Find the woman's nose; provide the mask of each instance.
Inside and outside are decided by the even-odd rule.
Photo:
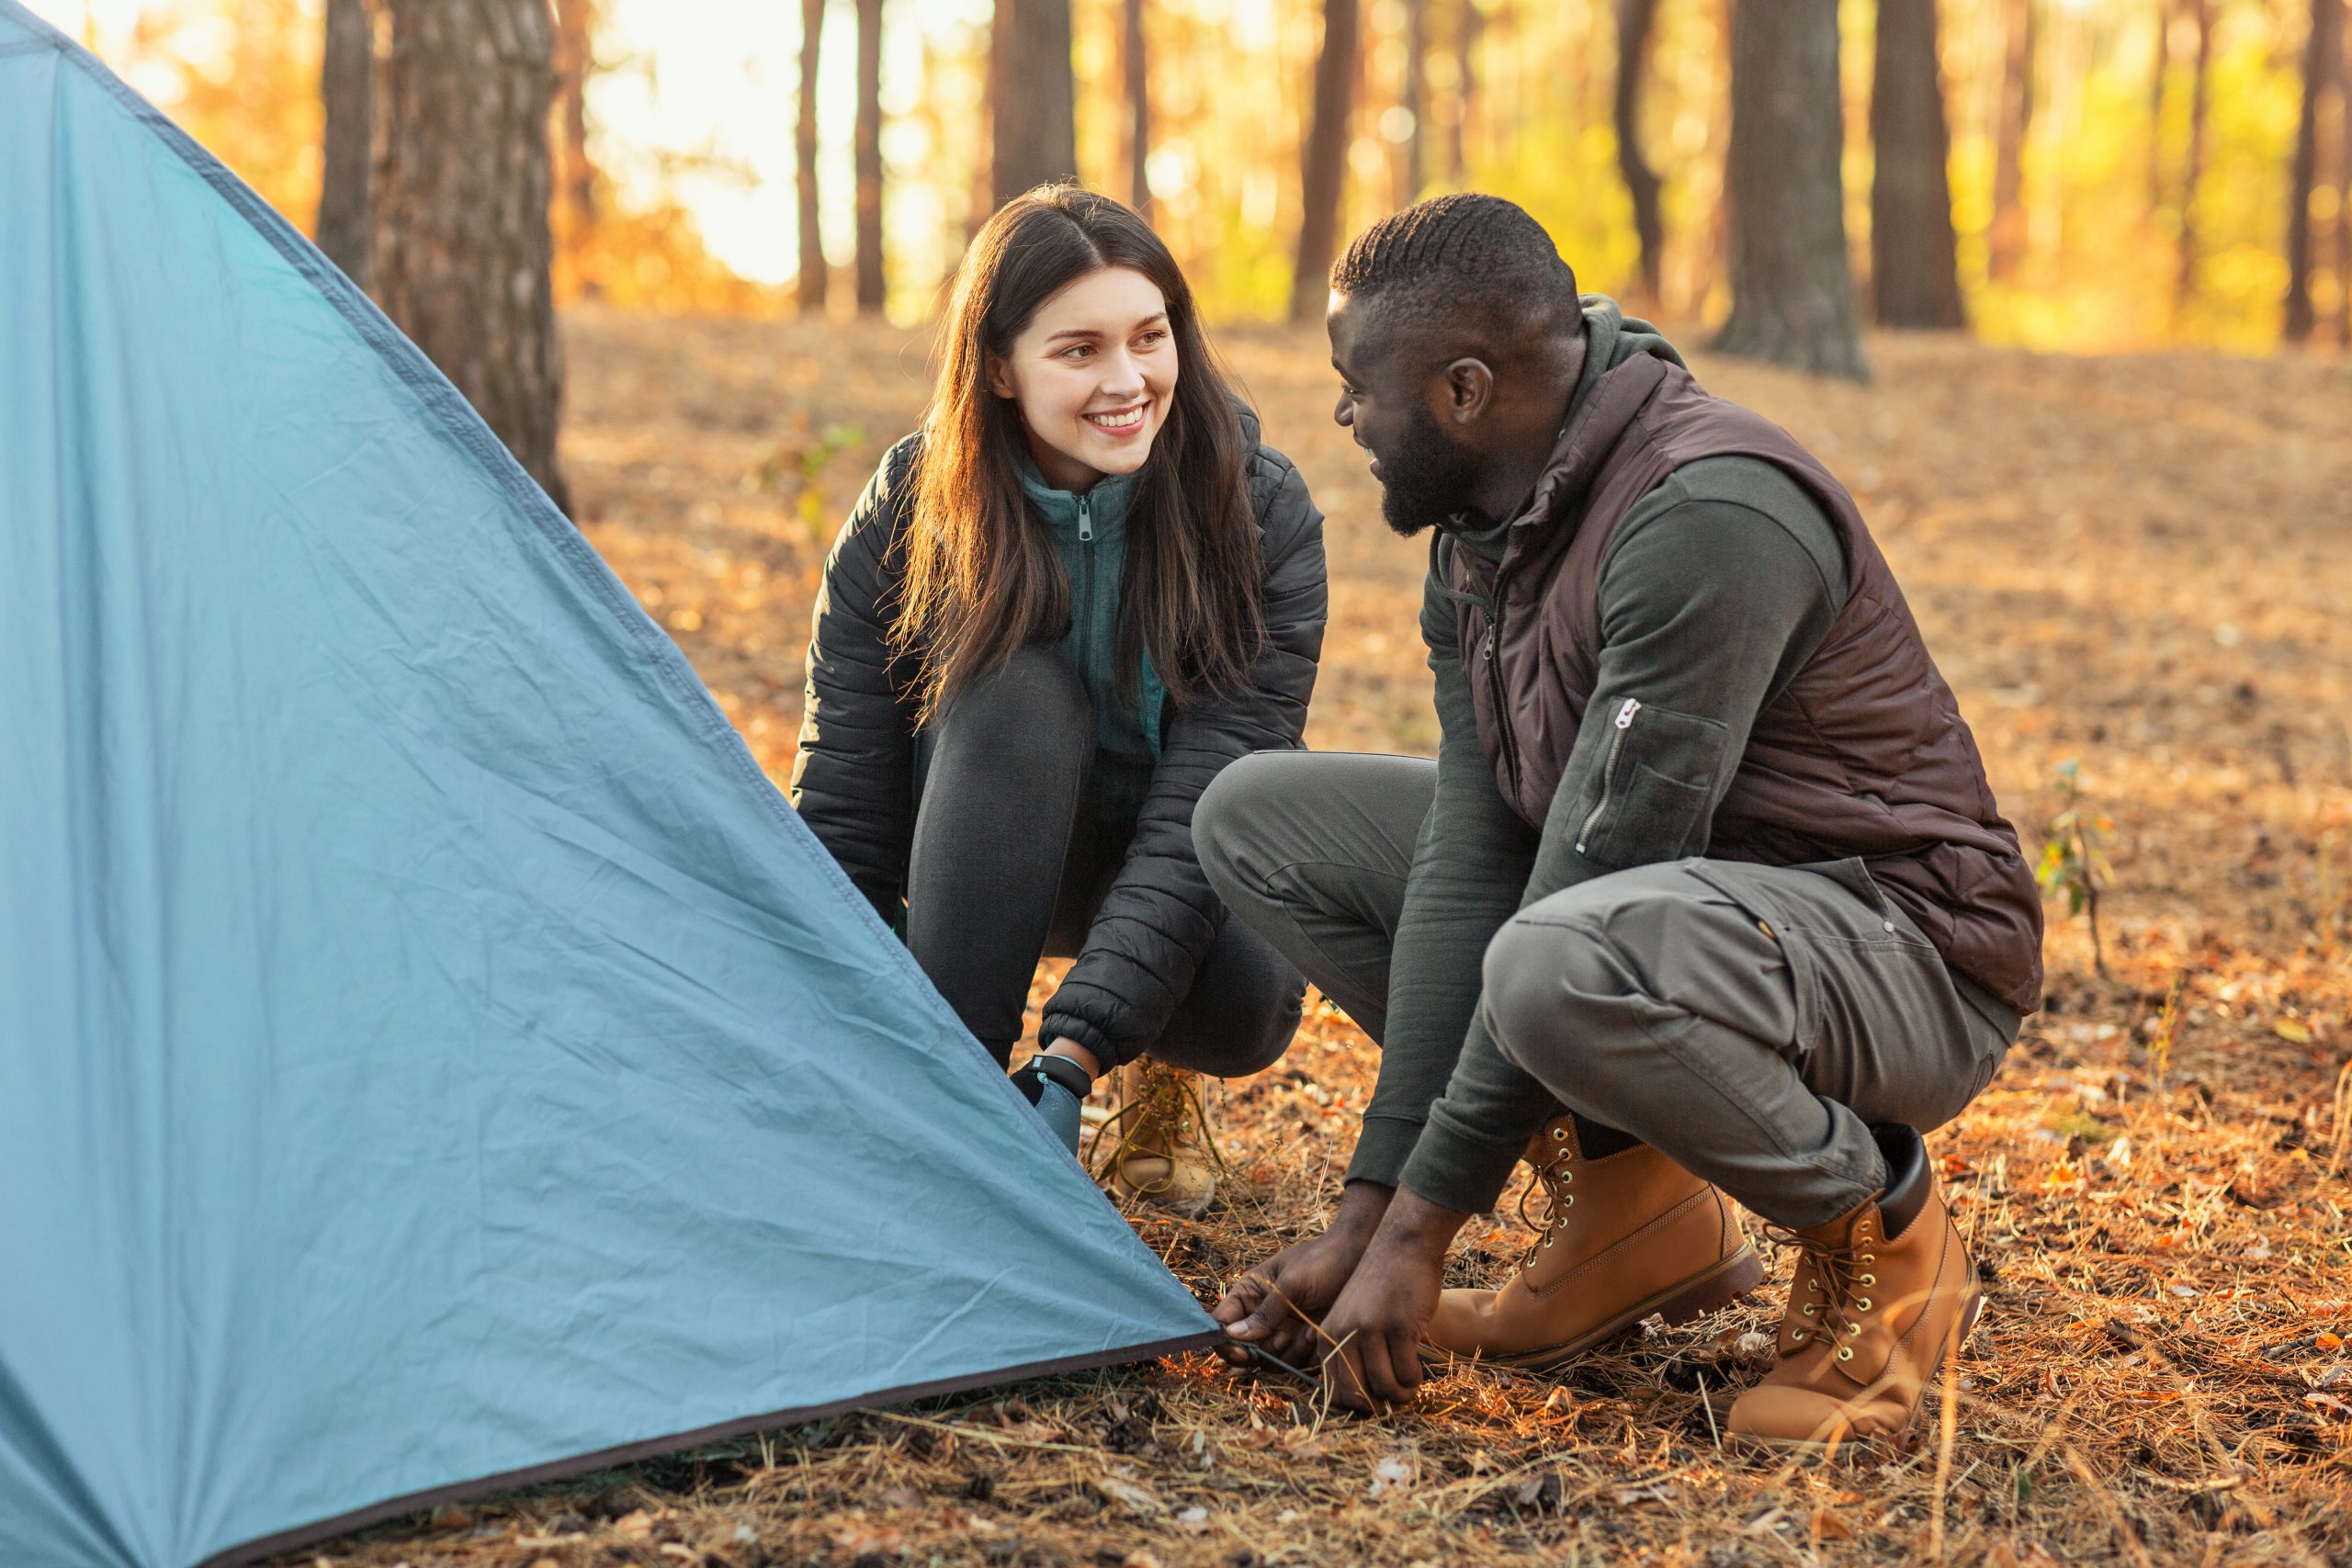
[[[1101,388],[1105,393],[1115,396],[1141,395],[1146,384],[1141,368],[1132,356],[1125,354],[1117,354],[1106,357],[1102,369]]]

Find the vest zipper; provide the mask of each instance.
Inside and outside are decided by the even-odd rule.
[[[1617,763],[1624,739],[1642,705],[1638,700],[1629,696],[1623,703],[1613,721],[1616,733],[1612,735],[1604,764],[1603,788],[1599,801],[1579,829],[1576,849],[1578,853],[1586,852],[1586,840],[1610,803]]]
[[[1498,738],[1513,795],[1517,796],[1521,785],[1521,765],[1508,708],[1508,695],[1497,657],[1500,620],[1499,581],[1495,604],[1484,608],[1488,622],[1484,652],[1495,711]]]

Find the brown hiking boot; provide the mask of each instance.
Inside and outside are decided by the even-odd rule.
[[[1833,1448],[1860,1440],[1909,1447],[1917,1441],[1912,1421],[1928,1383],[1939,1376],[1978,1319],[1983,1298],[1973,1264],[1938,1192],[1920,1137],[1908,1127],[1875,1127],[1889,1169],[1889,1187],[1876,1198],[1832,1222],[1804,1231],[1773,1233],[1802,1248],[1778,1337],[1779,1365],[1731,1404],[1727,1433],[1766,1446]]]
[[[1190,1216],[1203,1212],[1214,1196],[1220,1159],[1208,1134],[1199,1075],[1140,1058],[1116,1070],[1114,1088],[1116,1105],[1097,1129],[1090,1152],[1095,1175],[1123,1199],[1140,1199]]]
[[[1549,1123],[1527,1152],[1548,1200],[1548,1211],[1515,1276],[1499,1290],[1446,1289],[1424,1338],[1439,1351],[1510,1366],[1543,1370],[1563,1364],[1625,1332],[1654,1313],[1677,1325],[1724,1305],[1761,1282],[1763,1267],[1741,1233],[1730,1205],[1718,1190],[1652,1147],[1639,1145],[1594,1160],[1580,1156],[1571,1116]]]

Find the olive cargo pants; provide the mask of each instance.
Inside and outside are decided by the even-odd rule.
[[[1650,1143],[1768,1220],[1798,1228],[1826,1222],[1878,1194],[1884,1168],[1868,1125],[1901,1122],[1926,1132],[1954,1118],[1991,1079],[2016,1032],[2017,1021],[1989,999],[1972,1004],[1919,929],[1877,890],[1859,860],[1798,868],[1690,858],[1598,876],[1522,908],[1486,948],[1480,1006],[1499,1051],[1568,1109]],[[1385,1030],[1387,970],[1417,835],[1435,793],[1436,764],[1419,759],[1327,753],[1260,754],[1232,766],[1204,798],[1194,826],[1203,864],[1231,911],[1248,921],[1375,1038]]]

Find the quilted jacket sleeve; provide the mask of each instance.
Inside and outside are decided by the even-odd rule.
[[[807,655],[804,714],[789,791],[791,805],[886,922],[895,922],[899,910],[914,820],[913,705],[908,682],[888,647],[888,606],[903,576],[902,536],[919,438],[911,435],[891,448],[842,528],[824,566]]]
[[[1064,1037],[1084,1045],[1108,1066],[1131,1060],[1159,1037],[1186,993],[1225,917],[1195,857],[1192,837],[1193,808],[1208,784],[1227,764],[1254,750],[1298,748],[1317,671],[1329,605],[1321,522],[1300,473],[1280,454],[1261,445],[1250,458],[1250,491],[1263,549],[1265,639],[1254,661],[1250,685],[1231,696],[1173,713],[1124,864],[1095,918],[1083,949],[1044,1012],[1040,1037]]]

